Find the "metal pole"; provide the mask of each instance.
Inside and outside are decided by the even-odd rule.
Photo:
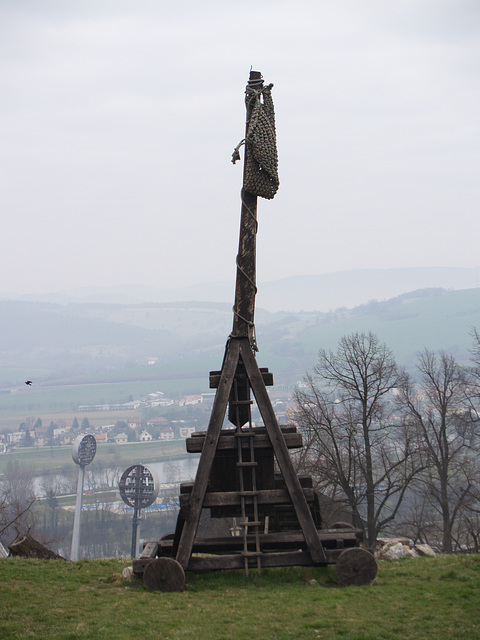
[[[134,507],[134,511],[132,527],[132,531],[131,554],[131,558],[135,558],[137,554],[137,529],[139,521],[139,509],[136,507]]]
[[[75,512],[71,551],[70,557],[72,561],[77,561],[79,556],[80,529],[81,525],[81,514],[83,493],[85,466],[79,464],[79,472],[77,486],[77,491]]]

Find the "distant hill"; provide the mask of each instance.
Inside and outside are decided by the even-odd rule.
[[[271,312],[282,311],[320,311],[327,312],[342,307],[351,308],[372,300],[386,300],[413,290],[428,288],[440,288],[452,290],[474,289],[480,287],[480,268],[426,267],[413,268],[352,270],[318,275],[295,276],[275,281],[258,283],[257,306]],[[232,304],[234,297],[234,282],[215,282],[168,290],[162,290],[141,285],[125,285],[114,287],[89,287],[58,292],[42,295],[28,295],[0,294],[0,299],[20,300],[66,304],[74,303],[131,304],[198,301]]]
[[[296,311],[331,311],[341,307],[351,308],[368,302],[372,300],[383,301],[417,289],[438,288],[450,290],[474,289],[480,287],[480,267],[470,269],[437,267],[433,268],[372,269],[345,271],[319,275],[292,277],[259,285],[258,306],[273,311],[285,310]]]
[[[408,293],[383,302],[373,301],[351,309],[340,309],[326,314],[316,313],[305,313],[293,314],[268,325],[259,327],[258,336],[259,343],[269,356],[276,355],[289,360],[287,371],[301,373],[313,368],[319,348],[335,349],[339,339],[347,333],[372,331],[392,349],[399,363],[412,370],[419,352],[425,347],[435,351],[444,350],[453,354],[460,361],[467,362],[472,344],[471,331],[473,327],[480,328],[480,290],[447,291],[440,289],[425,289]]]
[[[81,303],[57,304],[42,302],[0,301],[0,387],[8,388],[34,376],[36,381],[93,382],[97,380],[138,379],[144,377],[185,375],[194,372],[206,376],[209,370],[220,368],[225,343],[231,330],[232,314],[230,303],[192,302],[129,304],[103,304]],[[480,288],[452,291],[436,288],[429,288],[406,293],[385,301],[371,301],[351,309],[339,308],[334,311],[270,312],[258,308],[256,315],[257,338],[260,349],[257,361],[274,372],[276,384],[292,385],[314,366],[319,347],[334,349],[340,336],[356,331],[373,331],[394,351],[399,362],[411,366],[419,350],[426,346],[435,350],[444,349],[453,353],[460,359],[468,358],[471,339],[469,333],[473,326],[480,327]],[[159,359],[154,366],[146,366],[149,356]]]

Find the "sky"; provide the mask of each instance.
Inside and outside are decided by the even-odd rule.
[[[45,293],[89,286],[144,285],[167,289],[214,281],[235,281],[243,163],[231,164],[231,151],[244,136],[245,116],[244,93],[250,69],[261,71],[266,83],[274,83],[280,187],[275,199],[258,202],[257,281],[358,269],[427,266],[479,266],[480,140],[480,3],[476,0],[215,0],[166,2],[162,0],[81,0],[0,0],[0,208],[2,220],[0,239],[1,292]]]

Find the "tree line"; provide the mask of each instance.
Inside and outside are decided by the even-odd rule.
[[[409,374],[398,365],[391,350],[372,333],[354,333],[341,338],[336,351],[320,349],[316,366],[295,391],[295,420],[304,438],[304,446],[296,461],[300,472],[311,474],[327,505],[324,511],[326,527],[346,517],[354,525],[365,529],[367,544],[373,549],[380,534],[405,535],[414,541],[427,543],[444,552],[480,551],[480,477],[478,460],[480,448],[480,333],[472,329],[471,360],[466,364],[459,363],[452,354],[425,349],[419,354],[414,373]]]

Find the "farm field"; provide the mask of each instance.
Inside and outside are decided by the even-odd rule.
[[[208,391],[208,371],[203,377],[195,376],[177,379],[164,379],[160,378],[137,380],[128,380],[74,384],[55,384],[46,382],[36,383],[30,387],[21,387],[13,393],[0,395],[0,416],[2,420],[12,414],[20,414],[36,412],[49,412],[53,414],[78,412],[78,405],[115,404],[129,401],[132,397],[136,399],[153,392],[162,391],[168,397],[178,399],[187,393],[192,393],[191,389]]]
[[[122,465],[160,462],[166,460],[178,458],[186,456],[184,440],[164,442],[158,441],[142,443],[128,443],[123,445],[107,444],[98,444],[95,462],[105,467]],[[21,464],[42,473],[49,472],[61,472],[63,467],[73,465],[70,445],[61,447],[49,447],[16,449],[13,454],[4,454],[0,456],[0,477],[4,474],[9,461],[16,460]]]

